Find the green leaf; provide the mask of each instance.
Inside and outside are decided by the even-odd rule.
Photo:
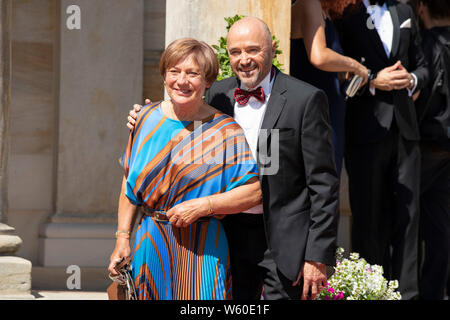
[[[227,41],[226,37],[219,37],[219,45],[212,45],[212,46],[216,53],[217,57],[219,63],[220,71],[218,75],[217,80],[222,80],[234,76],[230,63],[227,48]],[[280,42],[275,35],[272,35],[272,39],[276,42],[275,51],[275,56],[273,60],[273,65],[282,71],[284,71],[282,67],[283,65],[277,60],[277,55],[282,54],[282,51],[278,48]],[[227,28],[227,32],[235,22],[239,20],[246,16],[236,14],[232,17],[224,17],[224,19],[227,23],[226,30]]]

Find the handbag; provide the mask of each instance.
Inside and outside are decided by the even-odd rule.
[[[346,94],[345,100],[348,100],[348,98],[352,98],[356,95],[363,80],[363,78],[362,77],[355,74],[350,81],[347,81],[344,87],[345,87],[345,96]],[[366,58],[362,57],[361,60],[361,64],[364,64]],[[371,71],[369,69],[369,76]]]
[[[122,259],[116,266],[116,270],[119,274],[116,276],[109,274],[110,279],[114,282],[107,288],[107,290],[109,300],[137,300],[136,290],[132,276],[132,270],[129,258],[127,259]]]
[[[354,97],[358,90],[363,79],[363,78],[357,75],[354,75],[347,88],[345,92],[346,96],[346,99]]]

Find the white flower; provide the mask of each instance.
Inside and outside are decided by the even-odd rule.
[[[368,264],[366,260],[360,257],[358,253],[351,253],[349,259],[344,259],[344,249],[339,247],[336,254],[337,262],[335,272],[328,280],[330,287],[334,289],[334,293],[328,292],[326,287],[319,296],[319,299],[327,296],[330,298],[342,292],[345,300],[397,300],[401,299],[400,293],[395,291],[398,287],[398,281],[387,281],[383,276],[383,269],[381,266]]]

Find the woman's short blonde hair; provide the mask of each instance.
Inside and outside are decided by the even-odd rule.
[[[191,55],[198,65],[207,83],[211,84],[216,80],[219,70],[219,64],[216,55],[211,47],[203,41],[199,41],[192,38],[183,38],[174,41],[166,48],[161,57],[160,64],[160,75],[164,78],[167,70],[177,64],[181,60]]]

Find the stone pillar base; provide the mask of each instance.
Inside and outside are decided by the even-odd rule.
[[[9,256],[0,256],[0,300],[9,299],[34,299],[34,297],[31,293],[31,271],[32,265],[30,261],[19,257]]]
[[[104,291],[112,283],[108,276],[107,268],[110,262],[110,258],[115,246],[115,234],[117,227],[116,217],[112,214],[98,215],[87,218],[69,214],[57,214],[46,224],[42,226],[39,239],[40,245],[38,265],[33,267],[33,289],[46,290],[63,290]],[[79,288],[74,288],[70,285],[75,278],[79,279]],[[132,247],[134,242],[133,236],[130,243]]]
[[[117,227],[116,223],[86,222],[51,222],[43,226],[39,240],[40,246],[39,266],[33,267],[33,288],[41,290],[71,290],[106,291],[107,286],[112,282],[108,276],[107,267],[109,264],[109,259],[115,245],[115,241],[114,234]],[[74,274],[72,268],[78,269],[79,284],[80,288],[71,288],[67,283]]]
[[[32,265],[30,261],[19,257],[13,256],[22,244],[22,240],[15,233],[15,229],[5,224],[0,223],[0,300],[9,299],[32,299],[35,297],[31,295],[31,273]]]
[[[40,250],[39,265],[46,267],[67,267],[71,265],[75,265],[81,267],[101,267],[106,268],[109,264],[109,258],[114,248],[115,242],[114,234],[117,227],[116,223],[60,222],[52,222],[45,225],[40,238]]]

